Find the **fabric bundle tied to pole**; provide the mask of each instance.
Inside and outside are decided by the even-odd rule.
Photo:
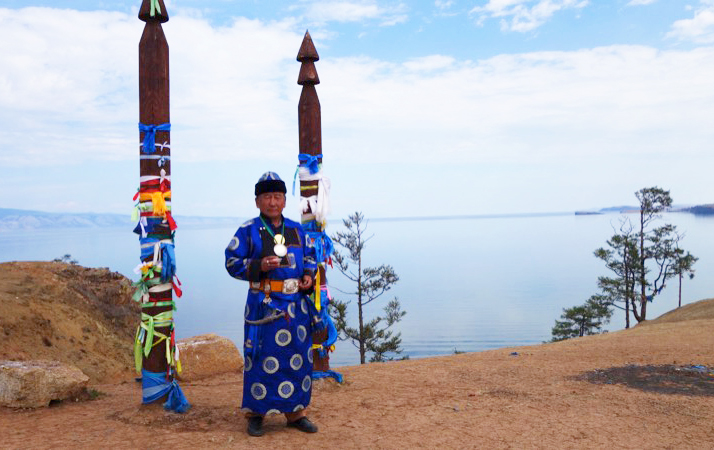
[[[142,396],[144,404],[149,404],[168,394],[167,400],[164,404],[164,409],[180,413],[185,413],[191,406],[176,381],[167,381],[165,373],[156,373],[142,369]]]
[[[170,131],[171,127],[170,123],[165,123],[158,125],[150,125],[139,123],[139,130],[144,133],[144,139],[142,145],[142,151],[146,154],[152,154],[156,151],[155,136],[156,131]],[[153,1],[152,3],[152,12],[153,10]]]
[[[318,194],[315,196],[305,197],[301,197],[301,208],[303,212],[312,211],[319,223],[324,223],[330,211],[329,198],[330,182],[329,178],[323,175],[319,161],[320,155],[299,154],[298,156],[300,163],[296,170],[293,182],[293,196],[295,192],[295,182],[298,175],[301,182],[318,181]]]

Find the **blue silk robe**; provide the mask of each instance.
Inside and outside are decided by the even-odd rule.
[[[303,292],[288,294],[272,291],[266,304],[264,291],[250,287],[245,308],[245,318],[254,321],[279,313],[284,316],[267,324],[253,325],[246,322],[244,328],[244,378],[242,407],[244,411],[263,415],[276,413],[295,412],[307,407],[311,399],[313,353],[311,335],[318,316],[311,301]],[[230,275],[237,279],[254,282],[267,278],[273,280],[300,279],[305,273],[313,277],[317,267],[314,257],[314,249],[308,246],[302,227],[296,222],[283,218],[284,227],[274,227],[269,219],[257,217],[244,223],[236,232],[225,251],[225,266]],[[260,272],[260,262],[263,257],[275,255],[273,237],[268,231],[265,224],[271,227],[274,235],[284,232],[288,254],[282,258],[280,267],[266,272]]]

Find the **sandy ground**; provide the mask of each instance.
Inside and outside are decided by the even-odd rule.
[[[91,388],[101,395],[92,401],[62,402],[47,408],[32,410],[0,408],[0,448],[333,448],[397,449],[410,448],[672,448],[714,449],[714,300],[698,302],[633,329],[552,344],[340,368],[346,380],[341,386],[331,381],[316,381],[309,416],[321,429],[312,436],[285,427],[282,415],[266,419],[267,435],[257,438],[246,435],[246,420],[238,411],[242,389],[241,374],[230,374],[181,385],[193,408],[186,414],[166,413],[159,404],[142,406],[140,384],[133,381],[131,343],[138,316],[129,298],[128,280],[104,269],[89,269],[53,263],[0,263],[0,359],[54,358],[78,366],[90,376]],[[705,366],[692,371],[690,365]]]
[[[685,368],[692,364],[714,367],[712,319],[641,326],[630,330],[553,344],[341,368],[346,381],[341,386],[329,381],[316,384],[309,413],[321,430],[312,436],[284,427],[284,418],[275,415],[266,420],[267,435],[257,438],[245,434],[246,421],[237,410],[242,384],[239,375],[226,375],[181,386],[194,407],[184,415],[163,412],[159,405],[140,406],[140,387],[134,381],[94,386],[104,394],[99,400],[63,404],[39,410],[0,409],[1,448],[246,448],[578,448],[714,448],[714,377],[705,373],[698,389],[691,391],[689,371],[681,370],[682,376],[649,382],[638,375],[642,366],[667,364]],[[577,379],[589,371],[623,366],[633,376],[597,383]],[[675,393],[660,393],[655,388],[665,386]]]

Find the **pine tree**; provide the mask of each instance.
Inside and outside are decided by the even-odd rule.
[[[384,315],[376,317],[369,321],[365,321],[364,307],[381,296],[400,279],[389,264],[376,267],[362,267],[362,256],[366,242],[372,237],[365,237],[367,224],[362,213],[356,212],[343,221],[346,231],[337,232],[332,238],[335,244],[345,250],[346,255],[336,250],[333,257],[339,271],[356,285],[356,291],[348,293],[356,296],[358,312],[358,328],[352,328],[347,325],[347,303],[334,298],[330,306],[330,313],[342,340],[349,340],[359,349],[361,365],[365,363],[367,352],[373,353],[370,362],[389,360],[388,354],[401,354],[401,333],[395,333],[389,329],[407,313],[402,311],[399,301],[396,297],[384,306]]]

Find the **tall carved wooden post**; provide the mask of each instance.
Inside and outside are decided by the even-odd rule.
[[[323,244],[327,207],[329,182],[322,174],[321,109],[315,85],[320,83],[314,62],[320,59],[312,41],[310,34],[306,32],[296,59],[302,63],[298,78],[298,84],[303,86],[298,106],[300,181],[302,212],[301,221],[307,233],[315,242],[317,256],[319,289],[316,285],[315,293],[316,306],[321,310],[326,307],[327,303],[324,298],[327,284],[325,266],[329,253]],[[327,373],[329,369],[329,355],[325,343],[328,338],[327,329],[313,334],[313,371]],[[320,311],[327,321],[329,317],[325,311]]]
[[[134,347],[137,371],[142,370],[143,404],[167,398],[166,408],[182,413],[190,407],[174,379],[175,370],[181,370],[174,335],[172,290],[176,291],[177,297],[181,294],[175,274],[175,263],[173,234],[176,226],[171,215],[171,173],[170,150],[169,83],[169,49],[161,24],[169,20],[163,0],[143,0],[138,17],[146,24],[139,44],[140,150],[140,186],[136,196],[139,223],[134,231],[140,235],[141,263],[135,271],[142,277],[134,284],[137,288],[133,298],[142,304],[141,322],[138,328]]]

